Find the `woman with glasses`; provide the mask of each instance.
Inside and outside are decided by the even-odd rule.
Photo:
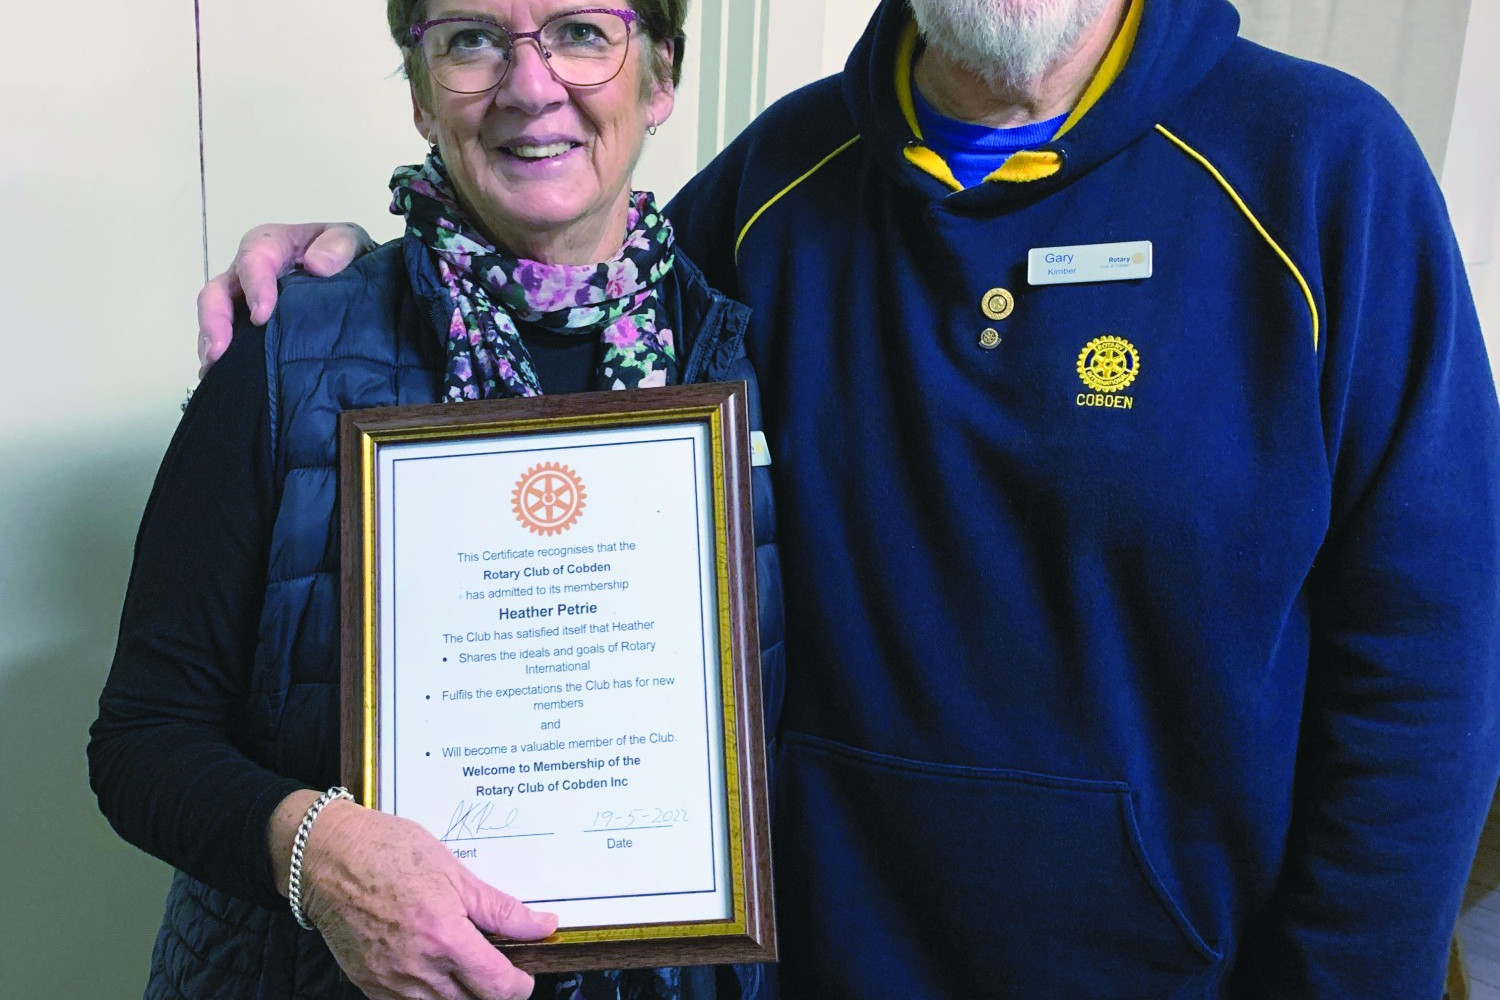
[[[593,8],[564,0],[388,0],[388,20],[409,77],[416,127],[432,148],[423,163],[394,171],[392,211],[406,217],[406,233],[336,280],[290,280],[264,330],[242,322],[233,347],[196,392],[165,459],[143,520],[116,655],[89,748],[91,777],[104,812],[123,836],[176,867],[146,997],[179,1000],[340,1000],[344,998],[517,998],[532,995],[533,979],[510,965],[482,935],[541,939],[556,923],[477,879],[431,833],[408,821],[362,808],[339,795],[338,594],[335,423],[341,409],[738,379],[754,380],[740,349],[746,310],[713,291],[680,252],[652,197],[629,183],[646,134],[668,119],[679,74],[685,0],[638,0],[632,5]],[[686,1000],[765,996],[760,969],[651,970],[542,977],[537,997]],[[769,539],[769,485],[756,469],[757,539]],[[780,600],[773,557],[761,553],[761,606]],[[486,518],[458,496],[450,516]]]

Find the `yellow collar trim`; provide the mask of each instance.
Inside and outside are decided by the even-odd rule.
[[[955,176],[946,162],[941,156],[927,146],[911,145],[903,149],[904,158],[919,169],[940,181],[956,192],[964,190],[964,186]]]
[[[1062,136],[1072,129],[1094,106],[1119,77],[1128,61],[1138,35],[1145,0],[1131,0],[1122,24],[1113,43],[1077,104],[1054,138]]]
[[[910,130],[917,142],[904,148],[903,154],[907,161],[955,191],[962,191],[963,187],[941,156],[921,143],[924,139],[917,118],[912,87],[912,71],[919,35],[915,20],[909,20],[898,43],[895,78],[897,101]]]
[[[898,44],[895,73],[896,94],[899,106],[913,135],[920,141],[924,139],[918,122],[912,90],[912,73],[919,33],[914,18],[907,23]]]
[[[906,26],[898,43],[895,72],[896,95],[899,107],[917,143],[903,150],[906,160],[955,191],[962,191],[963,187],[941,156],[921,143],[924,139],[917,118],[912,87],[912,72],[919,37],[914,18]],[[1145,0],[1130,0],[1130,4],[1116,37],[1079,101],[1055,136],[1060,137],[1076,125],[1094,106],[1118,78],[1128,61],[1138,34]],[[1026,183],[1051,177],[1062,169],[1062,158],[1057,152],[1049,150],[1021,150],[1009,157],[1001,167],[986,177],[985,182]]]
[[[1008,158],[1000,167],[985,178],[986,182],[1026,183],[1047,178],[1059,172],[1062,167],[1062,158],[1059,153],[1053,150],[1019,150]]]

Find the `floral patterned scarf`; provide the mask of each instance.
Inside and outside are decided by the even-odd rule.
[[[594,388],[604,390],[659,386],[677,382],[678,371],[673,332],[658,324],[657,287],[676,262],[672,229],[648,192],[633,192],[622,251],[608,261],[590,265],[555,265],[522,259],[490,245],[465,217],[439,154],[435,150],[422,165],[398,167],[391,178],[392,213],[407,217],[407,229],[434,253],[442,282],[454,306],[447,338],[446,402],[543,394],[532,361],[516,324],[518,320],[561,334],[598,337],[605,346]]]

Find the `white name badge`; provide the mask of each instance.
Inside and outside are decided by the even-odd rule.
[[[751,450],[751,467],[766,467],[772,464],[771,454],[765,434],[760,431],[752,431],[750,436]]]
[[[1117,243],[1040,248],[1029,251],[1028,281],[1032,286],[1075,283],[1133,280],[1151,278],[1153,271],[1153,246],[1149,240]]]

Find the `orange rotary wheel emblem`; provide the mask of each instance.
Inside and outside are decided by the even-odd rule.
[[[586,496],[583,482],[570,468],[559,463],[548,462],[534,466],[525,472],[518,481],[513,492],[513,510],[519,522],[531,532],[541,535],[550,535],[563,532],[575,523],[584,509]]]

